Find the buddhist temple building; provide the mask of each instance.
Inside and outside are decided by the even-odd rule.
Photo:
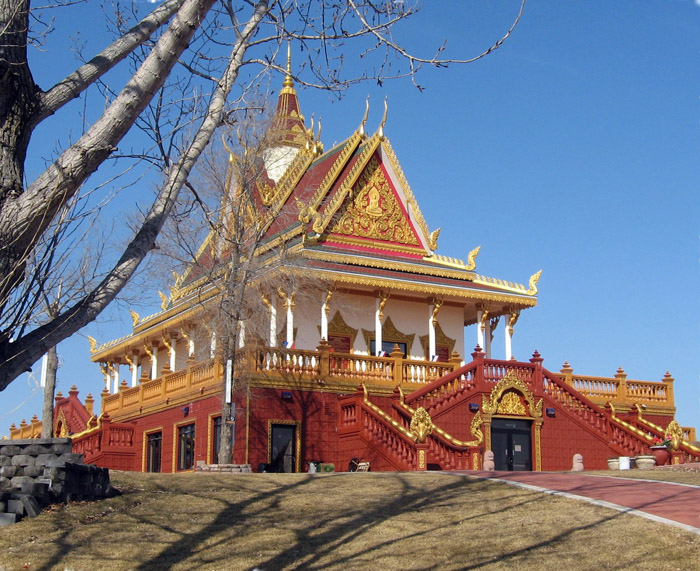
[[[539,270],[517,281],[478,274],[479,245],[465,248],[465,260],[438,254],[438,229],[429,229],[386,133],[386,113],[374,133],[367,129],[367,111],[349,137],[325,151],[319,130],[304,119],[288,63],[271,130],[261,151],[246,158],[231,151],[221,219],[187,270],[177,278],[159,313],[143,318],[132,311],[133,331],[123,338],[92,346],[92,360],[99,365],[103,378],[94,384],[98,402],[90,395],[81,403],[76,390],[56,397],[55,432],[72,435],[74,450],[100,466],[135,471],[174,472],[194,469],[198,463],[217,464],[223,423],[232,426],[233,463],[250,465],[254,471],[306,471],[310,465],[343,471],[360,464],[373,470],[483,469],[487,451],[493,451],[496,470],[570,470],[573,454],[582,454],[586,469],[604,469],[608,457],[649,455],[657,442],[665,441],[670,463],[700,460],[694,430],[676,423],[672,377],[653,382],[628,379],[622,368],[611,378],[577,375],[567,362],[556,373],[547,369],[536,350],[526,362],[513,359],[513,342],[532,347],[536,340],[517,338],[517,325],[537,303]],[[12,437],[31,437],[41,423],[36,420],[11,429]],[[224,419],[221,406],[230,399],[232,413]],[[256,165],[256,176],[251,180],[243,163]],[[227,241],[220,228],[242,233]],[[245,291],[238,297],[243,271]]]

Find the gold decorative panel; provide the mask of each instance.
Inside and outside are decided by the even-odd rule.
[[[376,156],[373,156],[359,177],[352,193],[348,194],[330,230],[332,234],[364,238],[414,246],[421,246],[401,204],[394,193]]]
[[[512,391],[504,393],[498,404],[497,414],[512,415],[525,416],[527,412],[518,394]]]
[[[533,394],[528,388],[526,384],[517,377],[513,371],[509,371],[497,384],[492,390],[489,396],[484,395],[482,398],[482,409],[484,413],[489,415],[498,414],[516,414],[523,416],[528,414],[532,417],[537,418],[542,418],[543,399],[535,402]],[[517,413],[511,412],[504,412],[504,410],[520,410],[514,400],[514,397],[522,408],[522,412]],[[522,396],[527,406],[523,402],[518,395],[518,393]]]

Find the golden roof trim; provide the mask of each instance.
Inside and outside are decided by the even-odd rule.
[[[339,151],[335,161],[321,182],[318,188],[314,194],[308,205],[316,210],[330,189],[333,183],[338,177],[343,169],[346,165],[349,158],[354,152],[362,140],[362,135],[356,130],[346,141],[344,147]]]
[[[435,284],[418,284],[399,279],[392,279],[372,277],[365,277],[329,270],[321,270],[313,268],[306,268],[305,272],[312,272],[321,278],[330,281],[382,288],[400,289],[415,293],[422,293],[428,295],[442,295],[466,299],[475,299],[481,301],[488,301],[509,303],[524,307],[534,307],[538,301],[533,297],[523,297],[478,290],[468,290],[455,286],[446,286]]]
[[[402,169],[394,150],[388,138],[384,137],[382,143],[385,150],[391,166],[406,197],[406,202],[410,209],[408,213],[410,219],[412,213],[419,227],[423,234],[423,238],[430,248],[430,238],[431,234],[414,195]]]
[[[518,293],[523,295],[532,296],[536,295],[537,290],[528,289],[524,285],[495,278],[475,274],[474,284],[475,283],[482,285],[495,286],[511,292]]]
[[[324,231],[342,204],[356,182],[369,159],[379,146],[382,140],[374,134],[367,142],[365,148],[360,154],[355,164],[348,173],[340,187],[333,196],[318,220],[318,224],[314,224],[314,231],[320,234]]]
[[[367,258],[352,254],[328,253],[330,252],[308,249],[304,249],[301,253],[303,257],[339,263],[349,263],[367,267],[400,271],[409,271],[423,275],[472,281],[474,276],[473,272],[466,275],[464,271],[455,271],[439,268],[415,265],[409,262],[399,261],[393,261],[381,259]]]

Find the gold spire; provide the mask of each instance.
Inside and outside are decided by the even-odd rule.
[[[281,94],[289,93],[292,94],[296,94],[294,87],[294,83],[292,78],[291,69],[291,44],[288,39],[287,54],[287,60],[285,78],[283,84],[283,88]]]

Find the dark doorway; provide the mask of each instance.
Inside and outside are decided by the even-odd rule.
[[[155,432],[147,435],[147,459],[146,472],[161,472],[161,464],[162,432]]]
[[[491,424],[491,443],[494,454],[495,469],[505,471],[528,471],[532,470],[531,449],[531,420],[505,419],[494,418]]]
[[[296,454],[295,450],[296,434],[296,425],[286,424],[273,424],[271,428],[271,437],[270,472],[289,473],[296,471]]]

